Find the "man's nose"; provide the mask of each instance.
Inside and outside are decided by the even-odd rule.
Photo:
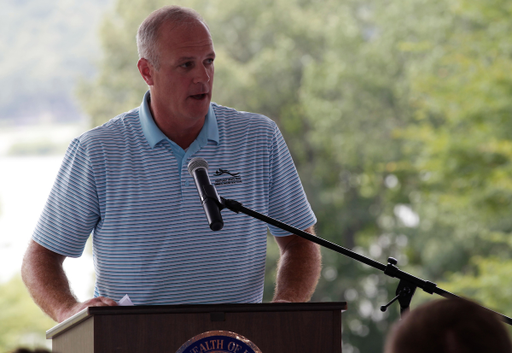
[[[213,74],[212,70],[208,67],[204,65],[199,65],[197,69],[197,71],[194,78],[194,83],[209,83]]]

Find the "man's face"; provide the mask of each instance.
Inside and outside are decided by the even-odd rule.
[[[152,68],[151,103],[152,108],[157,111],[157,115],[166,119],[172,119],[176,121],[192,123],[196,121],[202,121],[208,111],[211,98],[214,73],[214,65],[215,53],[212,40],[209,31],[203,23],[197,21],[190,24],[174,25],[167,23],[160,28],[158,41],[159,69]]]

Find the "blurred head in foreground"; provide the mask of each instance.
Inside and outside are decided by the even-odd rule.
[[[497,315],[473,302],[463,299],[440,299],[425,304],[410,312],[392,328],[387,338],[385,349],[385,353],[475,353],[489,352],[498,353],[504,352],[508,353],[512,352],[512,344],[506,328]]]

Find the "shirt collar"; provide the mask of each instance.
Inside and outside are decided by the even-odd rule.
[[[161,141],[166,139],[170,141],[167,137],[158,127],[154,121],[149,107],[150,95],[149,89],[144,96],[143,100],[139,109],[139,117],[144,135],[152,149]],[[206,145],[208,140],[213,141],[218,144],[219,142],[219,134],[216,116],[211,103],[210,104],[208,112],[205,118],[205,122],[196,140],[202,146]]]

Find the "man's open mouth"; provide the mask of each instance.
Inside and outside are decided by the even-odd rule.
[[[197,100],[201,100],[205,98],[206,96],[206,94],[199,94],[195,95],[191,95],[190,97]]]

